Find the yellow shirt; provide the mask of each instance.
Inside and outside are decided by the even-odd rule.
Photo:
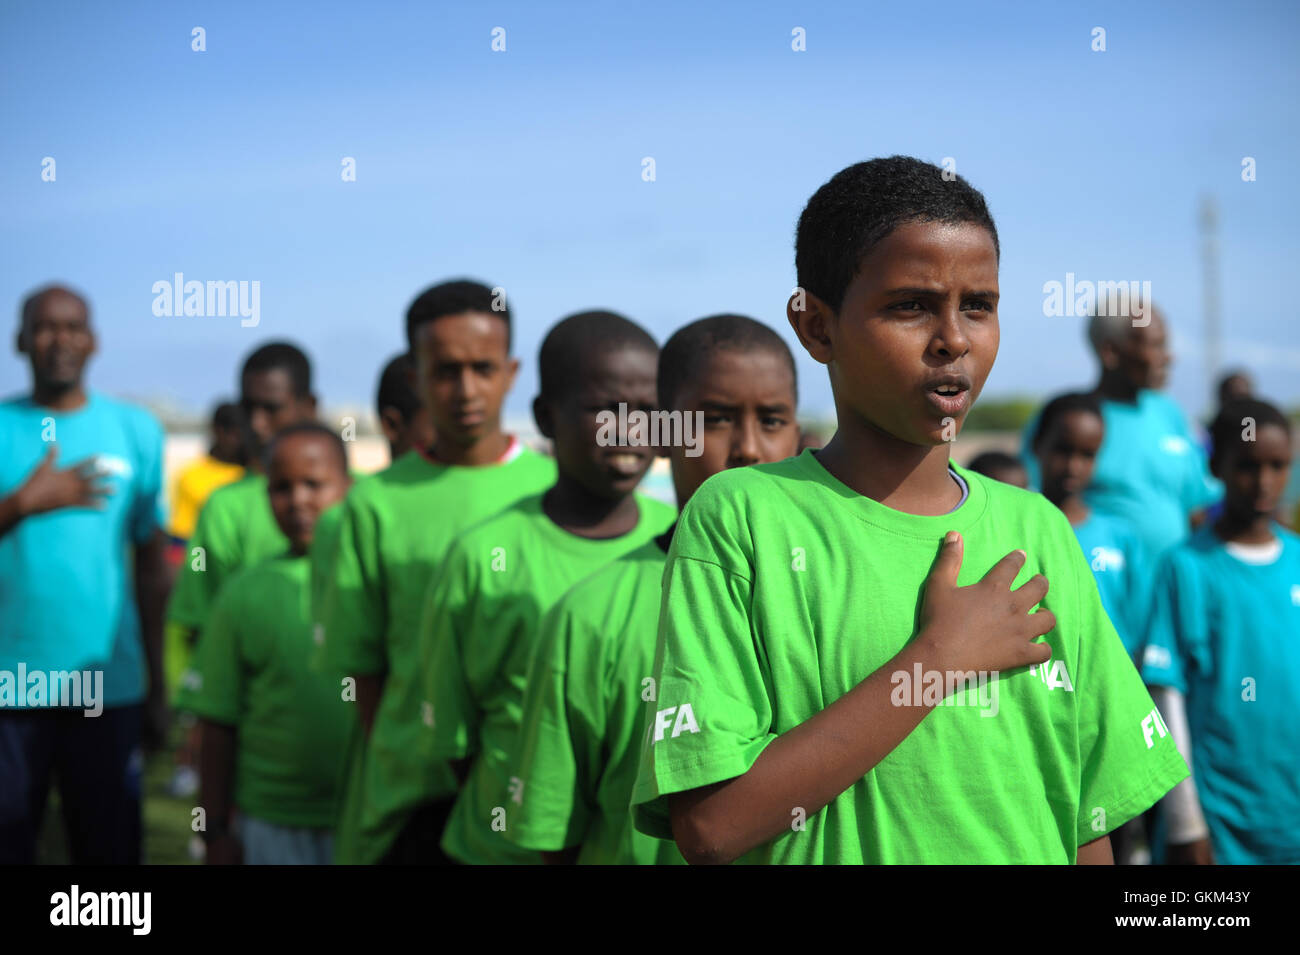
[[[172,509],[169,532],[175,538],[188,539],[194,531],[201,508],[213,491],[242,477],[245,469],[239,465],[226,463],[207,455],[184,468],[176,479],[172,499]]]

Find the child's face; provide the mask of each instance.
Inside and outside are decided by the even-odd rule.
[[[837,316],[819,301],[810,318],[800,322],[792,310],[791,318],[813,357],[829,366],[832,387],[841,418],[852,414],[869,427],[914,445],[937,446],[955,435],[983,386],[998,352],[998,258],[990,233],[978,225],[914,222],[900,226],[869,251],[849,285]]]
[[[1050,426],[1035,449],[1041,468],[1043,494],[1051,500],[1058,500],[1081,493],[1091,482],[1097,457],[1104,438],[1104,423],[1100,417],[1085,411],[1071,411],[1057,417],[1056,421]]]
[[[683,385],[676,398],[676,408],[666,410],[682,410],[684,418],[703,411],[704,427],[699,456],[687,456],[685,445],[669,448],[674,486],[680,508],[708,477],[730,468],[783,460],[798,453],[800,432],[797,424],[793,378],[787,360],[770,349],[743,351],[725,349],[714,351],[698,378]]]
[[[549,430],[559,471],[597,497],[613,500],[624,497],[635,489],[653,461],[655,449],[645,446],[602,446],[597,438],[603,433],[609,436],[610,428],[603,428],[598,416],[604,410],[617,416],[620,403],[625,403],[627,415],[637,410],[648,413],[656,409],[657,352],[644,348],[632,347],[601,350],[590,356],[580,373],[580,382],[565,396],[554,402],[538,402],[549,419],[543,430]],[[650,436],[641,434],[642,442]]]
[[[518,371],[518,361],[508,356],[507,327],[500,317],[478,312],[468,312],[427,321],[416,329],[415,352],[420,395],[438,435],[447,438],[460,447],[469,447],[498,427],[501,407]]]
[[[1285,430],[1276,425],[1265,425],[1257,429],[1254,441],[1238,441],[1216,456],[1215,474],[1222,480],[1225,490],[1225,511],[1236,520],[1247,521],[1275,514],[1289,478],[1291,458],[1290,440]]]
[[[430,415],[422,403],[409,417],[403,415],[401,411],[395,407],[386,407],[381,411],[380,424],[391,450],[391,455],[394,460],[415,448],[428,449],[433,446],[435,435]]]
[[[272,512],[280,529],[289,540],[295,553],[305,553],[310,545],[316,524],[322,512],[343,498],[349,483],[349,478],[332,442],[323,436],[308,434],[295,434],[282,439],[277,443],[268,473],[268,488]]]

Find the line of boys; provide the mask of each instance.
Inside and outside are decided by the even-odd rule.
[[[950,465],[944,432],[965,417],[997,354],[997,236],[982,196],[927,164],[899,157],[851,166],[820,189],[801,216],[796,257],[802,295],[787,310],[804,348],[829,368],[841,427],[824,452],[795,457],[793,362],[746,319],[681,333],[701,375],[672,383],[675,364],[658,363],[660,401],[697,389],[733,411],[754,404],[786,438],[719,462],[781,461],[708,480],[673,461],[682,519],[667,550],[653,666],[646,634],[670,518],[633,492],[650,461],[644,450],[599,446],[599,412],[656,404],[655,344],[640,328],[612,313],[584,313],[562,321],[543,342],[536,419],[557,450],[553,466],[500,432],[499,407],[518,365],[509,355],[510,321],[482,286],[452,282],[421,295],[407,315],[408,339],[437,438],[352,490],[316,564],[328,581],[297,603],[314,616],[325,668],[358,703],[335,858],[341,861],[431,861],[438,845],[457,862],[539,861],[537,850],[602,861],[651,861],[664,847],[635,835],[625,807],[636,804],[636,828],[674,843],[689,861],[1110,861],[1106,833],[1144,810],[1187,774],[1172,740],[1141,733],[1152,705],[1105,613],[1070,527],[1047,502]],[[977,710],[898,705],[890,683],[912,670],[1002,673],[1011,716],[989,722]],[[259,846],[309,856],[323,847],[297,828],[259,817]],[[275,511],[302,561],[311,545],[304,532],[326,501]],[[294,500],[293,454],[307,439],[272,446],[273,488]],[[1071,700],[1033,673],[1049,660],[1074,675]],[[717,392],[757,381],[774,390],[759,397]],[[229,613],[244,629],[257,629],[252,614]],[[200,659],[221,650],[202,635]],[[221,819],[211,842],[232,841]],[[876,595],[875,601],[833,599],[843,593]],[[299,643],[313,630],[299,613]],[[499,515],[453,539],[492,510]]]

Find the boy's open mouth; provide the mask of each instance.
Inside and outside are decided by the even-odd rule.
[[[966,375],[948,374],[930,379],[924,386],[928,399],[935,408],[946,415],[956,415],[966,410],[969,404],[971,384],[970,380]]]

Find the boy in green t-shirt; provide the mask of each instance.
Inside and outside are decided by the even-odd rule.
[[[541,850],[546,862],[592,864],[685,864],[674,844],[634,831],[629,804],[639,761],[644,701],[655,699],[653,668],[662,579],[671,530],[574,585],[546,616],[527,678],[516,766],[524,798],[507,803],[506,838],[525,849]],[[796,418],[797,393],[795,364],[787,344],[767,326],[740,315],[720,315],[698,320],[678,330],[663,347],[658,364],[659,409],[671,409],[698,424],[695,440],[674,442],[668,449],[679,508],[708,477],[730,468],[782,460],[797,453],[800,433]]]
[[[781,462],[725,472],[707,481],[683,511],[668,557],[655,668],[657,699],[648,703],[642,761],[633,796],[638,829],[676,842],[688,862],[903,863],[1110,863],[1107,833],[1144,810],[1188,774],[1168,732],[1151,731],[1160,719],[1103,609],[1087,563],[1064,516],[1043,498],[952,465],[948,449],[997,356],[999,246],[983,197],[964,180],[914,158],[894,157],[849,166],[818,190],[801,215],[796,241],[797,289],[786,310],[808,354],[827,366],[838,413],[838,432],[824,449]]]
[[[539,353],[540,393],[533,405],[539,431],[553,441],[559,473],[552,488],[465,532],[451,548],[430,593],[421,630],[420,680],[426,691],[423,710],[425,750],[430,761],[457,760],[466,777],[443,836],[442,848],[450,857],[469,864],[540,863],[540,854],[518,848],[504,838],[507,801],[526,799],[515,773],[514,751],[529,660],[537,641],[541,616],[574,582],[647,542],[672,524],[674,509],[634,491],[654,459],[650,446],[636,435],[633,415],[655,411],[657,345],[641,327],[610,312],[587,312],[565,318],[548,333]]]
[[[326,673],[355,679],[360,722],[349,749],[346,790],[336,843],[336,863],[432,861],[456,789],[449,766],[430,766],[419,761],[421,689],[414,688],[415,636],[425,595],[451,542],[460,531],[548,487],[554,481],[555,463],[523,446],[501,428],[501,407],[520,365],[511,355],[511,314],[501,293],[476,282],[459,280],[430,287],[416,298],[406,314],[406,333],[415,364],[415,384],[431,417],[435,435],[432,447],[416,447],[378,473],[358,482],[341,507],[335,555],[322,554],[314,565],[332,578],[321,585],[320,653]]]
[[[339,684],[311,671],[308,664],[312,641],[309,551],[320,514],[343,497],[349,484],[346,451],[340,437],[314,421],[291,426],[278,433],[268,450],[268,498],[278,526],[288,540],[289,550],[233,575],[218,596],[196,654],[191,705],[201,721],[201,798],[206,817],[207,862],[218,864],[328,864],[345,744],[355,719],[354,704],[347,700]]]

